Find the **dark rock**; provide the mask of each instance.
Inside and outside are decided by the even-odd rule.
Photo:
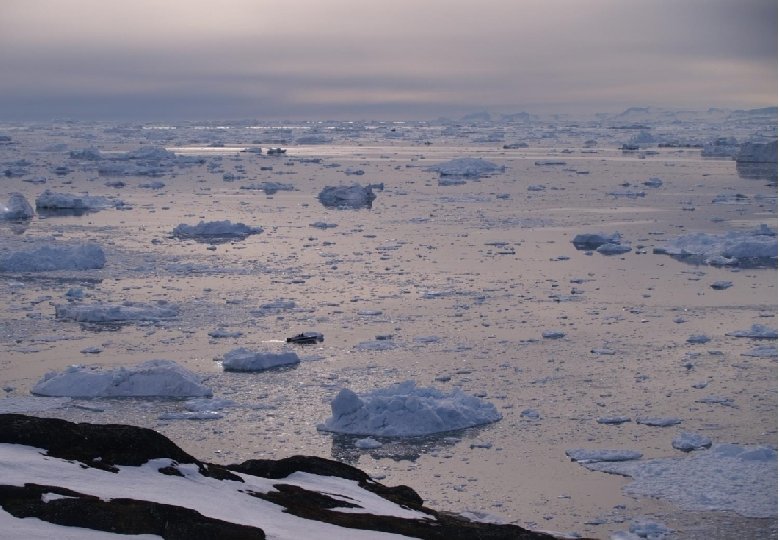
[[[190,540],[195,538],[205,540],[261,540],[265,538],[263,530],[254,527],[232,523],[204,516],[196,511],[178,506],[132,499],[116,498],[106,501],[98,497],[55,486],[44,486],[26,483],[23,487],[0,485],[0,505],[7,512],[17,518],[34,517],[48,522],[66,526],[85,528],[113,533],[130,535],[151,534],[160,536],[166,540]],[[44,502],[43,494],[51,493],[65,496]]]

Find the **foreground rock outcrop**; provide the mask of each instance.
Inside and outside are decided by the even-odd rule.
[[[514,526],[478,522],[427,508],[415,490],[405,486],[388,487],[374,481],[363,471],[342,463],[318,457],[296,456],[279,460],[250,460],[240,464],[222,466],[201,462],[153,430],[123,425],[99,425],[5,413],[0,418],[0,450],[0,536],[16,539],[17,524],[35,528],[35,533],[60,536],[76,527],[118,534],[154,534],[166,539],[261,539],[267,536],[278,538],[382,538],[384,533],[427,539],[546,539],[555,537]],[[31,517],[42,521],[20,520]]]

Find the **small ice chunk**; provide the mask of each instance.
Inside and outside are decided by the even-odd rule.
[[[327,186],[319,193],[318,198],[323,206],[328,207],[342,209],[348,209],[371,208],[376,195],[372,191],[372,186],[368,186],[364,187],[358,184],[348,186]]]
[[[695,334],[697,335],[692,335],[687,338],[686,342],[692,344],[703,344],[712,341],[710,337],[703,334]]]
[[[636,423],[656,427],[667,427],[679,424],[683,421],[681,419],[674,417],[640,417],[636,419]]]
[[[427,170],[433,172],[438,172],[440,176],[477,177],[482,177],[505,171],[504,167],[480,158],[457,158],[452,160],[431,166]]]
[[[354,444],[356,448],[367,450],[368,449],[375,449],[384,445],[375,439],[370,437],[366,437],[368,438],[363,438],[356,440]]]
[[[600,417],[597,419],[597,423],[601,424],[616,425],[632,421],[631,418],[627,416],[612,416],[610,417]]]
[[[591,450],[579,448],[575,449],[567,449],[566,454],[571,460],[579,463],[610,462],[636,460],[642,458],[642,453],[631,450],[599,449]]]
[[[680,432],[672,442],[673,448],[684,452],[688,452],[701,449],[708,448],[712,445],[712,440],[705,436],[694,433],[686,432]]]
[[[174,412],[164,413],[158,416],[158,420],[217,420],[223,418],[223,414],[213,411],[195,412],[191,412]]]
[[[214,330],[213,330],[208,333],[209,336],[216,339],[227,338],[237,338],[242,336],[244,332],[238,331],[229,331],[223,328],[224,327],[220,327]]]
[[[725,290],[733,286],[733,282],[725,280],[719,280],[721,281],[716,281],[711,284],[710,287],[714,290]]]
[[[205,239],[212,242],[214,238],[232,239],[231,238],[243,239],[251,235],[263,232],[263,229],[259,227],[251,227],[241,223],[233,224],[230,220],[207,222],[201,221],[196,225],[180,224],[173,229],[173,235],[180,238]]]
[[[120,201],[112,201],[106,197],[96,196],[91,196],[86,193],[80,194],[59,193],[46,189],[41,195],[36,198],[35,203],[37,209],[60,210],[80,210],[84,211],[97,210],[123,205]]]
[[[223,360],[223,367],[225,371],[251,372],[257,371],[261,371],[283,366],[298,364],[301,360],[296,353],[292,352],[275,353],[251,351],[245,348],[241,347],[232,350],[225,354]]]
[[[562,338],[566,335],[563,331],[555,330],[546,330],[548,331],[543,331],[542,336],[543,338],[548,339],[558,339]]]
[[[741,354],[743,356],[753,357],[760,358],[778,358],[778,350],[777,346],[757,346],[750,350]]]
[[[606,243],[599,246],[595,251],[603,255],[617,255],[629,252],[633,249],[631,247],[626,245],[613,243]]]

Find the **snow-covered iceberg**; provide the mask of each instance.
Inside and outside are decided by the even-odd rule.
[[[263,229],[259,227],[251,227],[241,223],[233,223],[229,220],[208,222],[201,221],[196,225],[180,224],[173,229],[173,235],[180,238],[190,238],[198,240],[214,241],[216,239],[244,239],[250,235],[262,233]]]
[[[51,372],[44,376],[31,390],[34,395],[58,397],[89,398],[134,397],[158,397],[173,398],[196,397],[210,397],[212,393],[211,389],[202,384],[200,377],[185,369],[175,362],[168,360],[151,360],[135,366],[104,370],[94,367],[72,366],[61,372]]]
[[[730,231],[724,234],[694,233],[682,235],[673,239],[663,246],[654,248],[653,252],[667,255],[689,261],[719,266],[763,266],[767,265],[776,266],[778,249],[776,234],[764,224],[757,229],[749,231]]]
[[[503,172],[505,168],[489,161],[479,158],[459,158],[431,166],[427,170],[433,172],[437,172],[442,176],[484,177],[496,173]]]
[[[156,304],[147,304],[131,302],[125,302],[120,304],[112,303],[78,304],[65,304],[55,305],[55,318],[64,319],[80,322],[95,323],[117,323],[141,321],[155,321],[174,318],[180,314],[177,306],[166,302],[160,302]]]
[[[19,251],[0,258],[0,272],[38,272],[64,270],[77,270],[100,269],[104,267],[106,262],[105,255],[101,247],[93,243],[72,245],[57,245],[49,244],[43,245],[32,251]]]
[[[228,371],[249,372],[262,371],[279,367],[294,365],[299,363],[300,359],[296,353],[292,352],[285,352],[279,353],[252,351],[242,347],[231,350],[223,356],[223,370]]]
[[[493,404],[456,389],[447,394],[433,388],[418,388],[413,381],[406,381],[386,388],[376,390],[360,396],[349,389],[342,389],[331,403],[332,416],[322,424],[318,425],[318,430],[355,435],[368,435],[390,437],[412,437],[463,429],[498,421],[502,418]]]

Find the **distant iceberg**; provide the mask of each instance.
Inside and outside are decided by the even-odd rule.
[[[433,172],[437,172],[442,176],[481,177],[504,171],[505,167],[497,165],[489,161],[479,158],[459,158],[431,166],[427,170]]]
[[[767,226],[763,225],[757,229],[750,231],[730,231],[723,234],[693,233],[680,236],[673,239],[663,246],[654,248],[654,253],[666,254],[682,260],[719,266],[776,266],[778,249],[776,233]]]

